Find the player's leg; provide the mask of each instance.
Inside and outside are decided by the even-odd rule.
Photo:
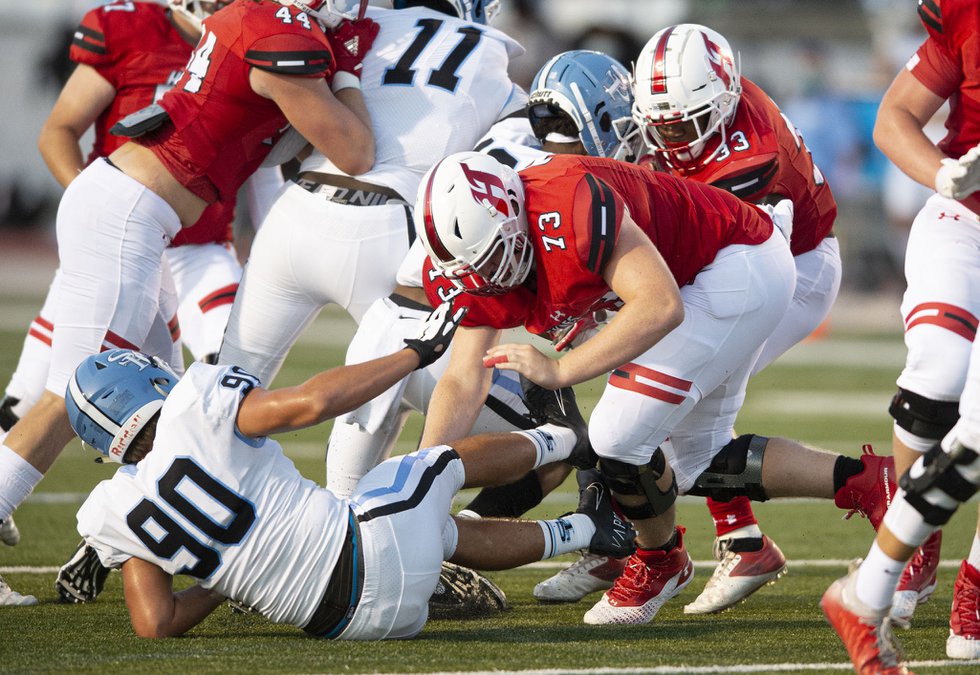
[[[44,389],[51,357],[51,342],[54,328],[52,319],[54,311],[55,299],[58,295],[62,276],[58,268],[51,283],[39,314],[32,320],[23,344],[18,362],[0,402],[0,443],[6,434],[25,412],[38,401]]]
[[[231,309],[241,278],[242,270],[231,244],[210,243],[206,244],[194,244],[168,248],[166,254],[179,298],[178,315],[182,340],[196,360],[212,362],[216,359]]]

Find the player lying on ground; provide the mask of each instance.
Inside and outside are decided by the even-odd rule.
[[[366,475],[350,499],[343,499],[303,478],[268,434],[304,428],[358,405],[440,354],[462,313],[448,319],[445,304],[431,317],[424,335],[390,356],[321,373],[299,386],[275,390],[262,389],[256,379],[238,367],[195,363],[181,380],[161,362],[127,350],[114,350],[87,358],[72,377],[66,397],[70,419],[79,436],[111,458],[127,465],[98,485],[78,513],[79,531],[107,565],[122,566],[124,590],[134,630],[142,637],[164,637],[185,634],[228,597],[249,606],[275,622],[297,625],[315,637],[350,639],[407,638],[423,629],[443,559],[483,569],[504,569],[590,546],[609,551],[626,551],[632,542],[628,526],[614,516],[605,486],[595,481],[578,513],[550,521],[456,520],[449,515],[453,497],[460,488],[505,482],[541,464],[591,454],[584,425],[558,416],[537,429],[507,434],[484,435],[390,459]],[[174,594],[174,574],[187,574],[200,580],[198,585]]]

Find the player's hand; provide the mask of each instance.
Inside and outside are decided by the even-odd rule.
[[[405,344],[419,355],[420,362],[416,369],[422,369],[433,363],[444,354],[457,328],[468,310],[468,307],[463,307],[453,312],[451,302],[443,302],[431,313],[423,324],[417,337],[404,339]]]
[[[935,184],[937,192],[944,197],[959,200],[967,197],[980,189],[980,143],[958,159],[944,158],[942,164],[936,175]]]
[[[327,33],[336,63],[335,72],[348,72],[360,78],[363,58],[370,49],[380,29],[379,25],[371,19],[366,18],[355,21],[345,20],[338,25],[336,29]]]
[[[521,344],[502,344],[489,349],[483,359],[483,365],[487,368],[495,367],[499,369],[516,371],[528,379],[547,389],[558,389],[569,384],[561,380],[560,362],[548,357],[531,345]]]
[[[782,199],[774,204],[759,204],[758,206],[768,214],[773,224],[783,235],[787,242],[791,241],[792,230],[793,228],[794,206],[793,202],[788,199]]]

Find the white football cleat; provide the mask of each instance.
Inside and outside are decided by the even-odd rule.
[[[533,590],[533,596],[541,602],[564,603],[577,602],[587,595],[599,591],[603,591],[611,588],[616,578],[623,572],[626,560],[585,552],[580,559],[551,577],[537,584]]]
[[[2,542],[8,546],[14,546],[19,543],[21,536],[12,515],[5,520],[0,520],[0,542]]]
[[[701,594],[684,608],[684,614],[709,614],[721,612],[743,601],[762,587],[775,581],[786,573],[786,558],[776,544],[763,534],[761,550],[753,551],[739,550],[744,539],[716,538],[714,545],[714,558],[720,561]]]
[[[31,595],[23,595],[11,589],[2,577],[0,577],[0,606],[25,606],[36,605],[38,602],[37,598]]]

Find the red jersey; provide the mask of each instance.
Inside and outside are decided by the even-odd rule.
[[[218,199],[232,200],[243,183],[259,166],[288,124],[286,118],[274,102],[255,93],[248,82],[252,67],[293,76],[324,78],[332,73],[333,58],[327,38],[317,22],[295,7],[286,7],[270,0],[239,0],[205,19],[202,36],[178,82],[159,102],[170,116],[170,121],[159,129],[135,140],[152,150],[176,179],[193,193],[211,204]]]
[[[703,167],[700,162],[689,166],[671,163],[658,153],[663,168],[672,174],[725,189],[743,200],[758,202],[770,195],[781,195],[794,203],[793,227],[791,249],[794,256],[811,251],[832,231],[837,211],[836,203],[828,185],[813,160],[799,133],[765,92],[751,81],[743,77],[741,98],[734,117],[726,129],[728,141],[716,158]],[[704,155],[710,155],[721,142],[720,133],[708,142]]]
[[[946,122],[947,134],[938,144],[939,149],[954,158],[958,158],[980,142],[980,5],[974,0],[931,0],[919,4],[919,15],[929,34],[929,36],[906,67],[924,86],[937,95],[948,100],[949,114]]]
[[[679,287],[690,283],[702,268],[711,263],[720,249],[733,244],[761,244],[771,236],[774,227],[762,211],[715,187],[652,172],[637,166],[607,159],[557,154],[545,162],[519,172],[525,189],[525,206],[536,267],[525,284],[501,296],[460,295],[456,305],[471,307],[462,325],[508,328],[524,325],[531,333],[550,337],[599,308],[614,308],[621,304],[602,276],[612,255],[625,211],[658,248]],[[427,260],[423,276],[427,295],[435,305],[445,299],[446,290],[438,275],[431,274],[431,261]]]
[[[149,105],[161,97],[178,79],[192,52],[192,46],[186,42],[171,21],[166,7],[148,2],[128,2],[122,1],[89,11],[76,29],[69,55],[73,62],[90,66],[117,91],[112,102],[96,119],[94,145],[86,162],[109,155],[129,139],[109,134],[109,129],[120,119]],[[174,246],[190,243],[231,242],[234,205],[233,201],[211,205],[192,228],[182,230],[173,241]]]

